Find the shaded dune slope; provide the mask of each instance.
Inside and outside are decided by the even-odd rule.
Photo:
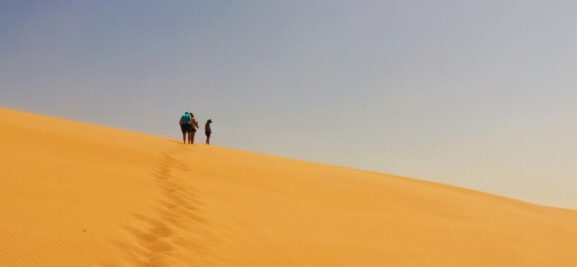
[[[395,176],[246,152],[217,146],[183,145],[174,140],[4,109],[0,109],[0,266],[577,266],[577,211],[541,206],[465,189]]]

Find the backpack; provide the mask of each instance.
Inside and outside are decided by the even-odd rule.
[[[181,124],[189,124],[191,123],[190,119],[191,121],[191,115],[189,114],[186,114],[182,115],[180,120]]]

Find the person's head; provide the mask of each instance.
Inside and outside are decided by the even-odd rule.
[[[189,114],[189,112],[185,112],[184,114],[187,115],[185,114]]]
[[[194,115],[190,112],[187,113],[191,115],[191,117],[194,117]]]
[[[212,120],[210,119],[206,122],[210,124],[211,122],[212,124]]]

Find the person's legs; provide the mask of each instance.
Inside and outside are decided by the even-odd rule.
[[[182,139],[183,137],[183,143],[186,144],[186,137],[187,133],[183,125],[181,125],[182,137],[183,135]]]
[[[190,143],[190,144],[194,144],[194,140],[195,134],[196,131],[192,130],[194,131],[191,131],[191,135],[189,139]]]
[[[206,136],[206,143],[207,145],[210,144],[210,134],[207,133]]]

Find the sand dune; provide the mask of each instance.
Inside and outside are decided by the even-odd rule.
[[[545,207],[460,188],[388,175],[245,152],[216,146],[184,145],[174,140],[4,109],[0,109],[0,266],[577,266],[577,211]]]

